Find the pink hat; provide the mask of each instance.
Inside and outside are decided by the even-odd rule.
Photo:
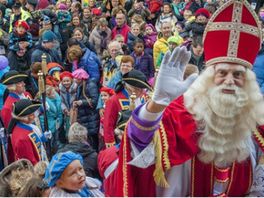
[[[58,5],[58,9],[63,10],[67,10],[68,8],[66,7],[68,6],[63,3],[61,3]]]
[[[76,79],[87,80],[89,78],[89,74],[84,70],[81,68],[78,69],[74,71],[73,70],[72,76]]]

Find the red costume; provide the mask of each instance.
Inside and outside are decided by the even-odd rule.
[[[111,186],[117,186],[114,192],[108,189],[109,196],[151,196],[155,195],[156,190],[166,191],[174,196],[244,196],[248,194],[252,187],[253,176],[259,176],[256,171],[258,167],[263,168],[263,163],[259,163],[259,156],[256,158],[257,148],[251,145],[247,145],[250,154],[249,158],[239,163],[235,161],[231,165],[225,164],[226,168],[221,168],[217,167],[212,163],[205,164],[198,159],[197,155],[200,151],[198,145],[199,138],[204,129],[204,125],[194,120],[193,115],[188,112],[184,105],[184,97],[182,96],[171,102],[162,115],[162,120],[150,121],[140,119],[138,115],[140,108],[138,108],[134,111],[124,134],[119,151],[118,166],[106,180],[105,183],[112,182]],[[249,4],[245,1],[233,0],[235,1],[228,1],[221,7],[215,13],[209,21],[204,34],[204,41],[205,59],[208,66],[218,63],[231,63],[238,64],[247,68],[251,68],[260,47],[262,34],[260,24],[255,13],[251,9]],[[149,146],[154,149],[155,153],[154,161],[155,167],[145,162],[147,168],[141,169],[127,163],[137,158],[140,154],[134,154],[133,158],[130,153],[134,153],[135,149],[131,147],[131,143],[135,144],[139,152],[143,153],[145,149]],[[262,152],[264,151],[264,132],[263,127],[258,131],[254,132],[253,137],[257,143]],[[147,155],[139,157],[142,161],[148,160]],[[157,190],[155,183],[163,188]],[[263,157],[263,152],[257,153]],[[263,175],[258,178],[263,180]],[[137,161],[138,165],[141,161]]]
[[[19,122],[14,128],[12,132],[12,135],[11,140],[13,148],[15,159],[16,160],[20,159],[25,158],[31,161],[32,164],[34,165],[41,160],[41,147],[40,149],[41,144],[41,140],[36,134],[30,126]]]
[[[13,107],[13,104],[17,101],[21,99],[16,93],[12,92],[8,94],[8,96],[4,103],[3,108],[1,112],[1,116],[5,127],[7,128],[12,117],[11,115]],[[30,99],[31,97],[31,95],[27,92],[24,93],[25,97]]]
[[[115,144],[114,132],[116,125],[118,117],[118,113],[122,110],[125,110],[129,108],[129,97],[127,92],[124,89],[118,93],[117,94],[112,96],[106,103],[106,106],[104,114],[104,126],[103,124],[104,130],[104,139],[105,143],[107,146],[111,146]]]

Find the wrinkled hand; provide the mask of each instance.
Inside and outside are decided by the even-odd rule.
[[[106,109],[103,108],[99,109],[100,118],[101,117],[105,116],[104,115],[104,112],[105,110]]]
[[[52,137],[52,132],[50,131],[46,131],[45,130],[44,135],[46,139],[51,139]]]
[[[175,48],[173,52],[168,51],[165,55],[161,64],[160,69],[158,73],[155,90],[152,99],[155,103],[166,106],[173,100],[183,94],[191,84],[196,78],[198,74],[194,74],[190,76],[183,82],[183,77],[186,66],[190,59],[191,53],[187,51],[186,47],[182,46],[184,47],[179,47]]]

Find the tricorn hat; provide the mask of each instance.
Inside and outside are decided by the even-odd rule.
[[[206,65],[209,66],[221,62],[233,63],[242,65],[246,67],[251,68],[261,46],[262,38],[261,24],[255,12],[251,8],[246,0],[229,0],[215,12],[211,17],[205,29],[204,36],[204,50]]]
[[[14,103],[13,112],[12,116],[16,118],[23,117],[29,115],[33,113],[41,106],[41,102],[27,99],[22,99]]]
[[[147,83],[147,79],[145,75],[145,74],[140,71],[134,69],[129,72],[123,75],[122,80],[124,82],[132,86],[139,88],[152,90],[152,89],[148,82]]]
[[[9,85],[18,83],[26,80],[28,76],[26,74],[20,73],[19,72],[15,70],[12,70],[4,74],[1,80],[1,83],[5,85]]]

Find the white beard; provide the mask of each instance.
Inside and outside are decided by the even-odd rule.
[[[218,165],[229,164],[236,161],[240,162],[246,159],[249,155],[248,145],[252,134],[252,130],[255,129],[257,122],[261,122],[264,123],[263,117],[264,115],[263,111],[264,104],[262,98],[258,97],[260,93],[258,86],[255,86],[256,82],[251,82],[251,86],[246,86],[242,89],[238,87],[215,86],[212,79],[214,74],[210,68],[206,73],[201,74],[198,81],[193,83],[189,89],[184,95],[185,105],[189,112],[192,113],[197,121],[204,120],[206,125],[205,129],[198,142],[199,147],[201,151],[198,156],[201,161],[205,163],[209,163],[213,162]],[[235,90],[235,94],[223,94],[221,90],[226,88]],[[262,110],[257,111],[258,108],[262,108]]]

